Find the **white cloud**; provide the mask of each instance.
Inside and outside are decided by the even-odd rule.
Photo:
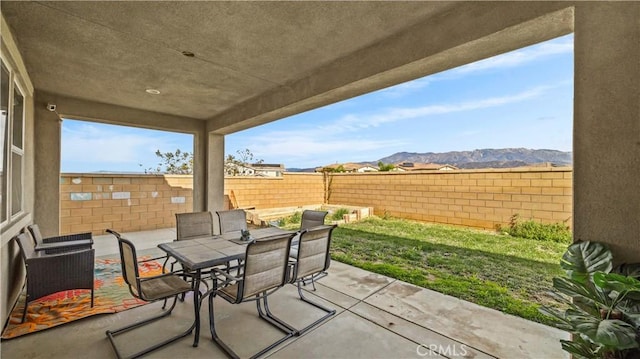
[[[521,102],[541,95],[546,91],[557,86],[540,86],[516,94],[482,99],[454,104],[432,105],[420,107],[402,108],[393,108],[378,114],[371,115],[365,114],[351,114],[344,116],[339,120],[326,126],[321,126],[320,129],[326,133],[347,132],[366,129],[372,127],[377,127],[383,124],[435,115],[439,115],[457,112],[469,111],[505,105],[512,103]]]
[[[488,70],[501,69],[523,65],[532,62],[551,56],[562,54],[569,54],[573,52],[573,38],[557,41],[552,41],[499,55],[456,68],[448,72],[448,75],[457,77],[461,75],[465,75],[470,73]]]
[[[437,81],[456,79],[466,75],[478,72],[515,67],[523,65],[552,56],[564,54],[571,54],[574,48],[572,36],[530,46],[525,48],[494,56],[489,58],[465,65],[440,73],[410,81],[381,90],[379,93],[389,97],[396,98],[401,97],[424,88]]]
[[[93,163],[101,168],[90,167],[85,170],[121,170],[122,166],[126,166],[128,171],[143,170],[138,166],[141,162],[145,168],[154,165],[158,162],[155,154],[155,150],[168,151],[175,151],[180,145],[173,139],[175,135],[158,131],[143,130],[139,131],[123,131],[120,127],[116,127],[73,121],[74,125],[63,125],[62,142],[62,151],[63,171],[77,167],[79,163],[89,166]]]
[[[433,81],[433,77],[425,77],[415,80],[414,80],[397,85],[382,90],[381,89],[379,93],[392,98],[398,98],[422,89],[430,85]]]
[[[251,144],[250,149],[257,158],[286,158],[289,163],[301,162],[314,163],[316,158],[328,158],[331,154],[344,156],[344,152],[363,153],[372,152],[380,149],[401,148],[407,144],[404,139],[383,140],[367,139],[358,137],[364,130],[395,122],[410,120],[457,112],[471,111],[521,102],[540,96],[550,89],[560,85],[553,86],[541,86],[529,89],[516,94],[486,98],[450,104],[443,104],[418,107],[392,108],[375,114],[355,113],[345,115],[335,121],[303,129],[270,131],[245,139]]]

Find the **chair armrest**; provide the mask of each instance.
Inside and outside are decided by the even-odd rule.
[[[240,281],[241,279],[242,278],[238,278],[226,272],[214,267],[213,270],[213,271],[215,274],[219,274],[225,277],[227,282],[234,281]]]
[[[95,256],[95,249],[84,249],[86,250],[81,250],[70,252],[51,254],[46,254],[39,252],[35,252],[34,256],[30,257],[25,260],[26,264],[30,266],[39,266],[41,265],[50,268],[54,268],[55,265],[70,264],[83,262],[90,260],[93,264]]]
[[[84,233],[72,234],[69,235],[57,236],[45,238],[43,239],[43,243],[62,242],[69,241],[86,240],[90,241],[91,244],[93,244],[92,234],[89,232]]]
[[[50,242],[42,243],[36,246],[35,249],[37,251],[56,249],[71,249],[77,247],[76,249],[90,249],[93,243],[92,239],[88,240],[72,240],[60,242]]]

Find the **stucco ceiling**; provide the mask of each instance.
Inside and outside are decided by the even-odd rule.
[[[86,2],[23,2],[1,1],[1,11],[10,27],[36,90],[92,101],[205,120],[242,106],[245,101],[259,97],[262,93],[276,91],[320,68],[385,39],[419,22],[429,21],[451,8],[454,4],[445,2]],[[153,96],[144,91],[149,88],[158,89],[162,94]],[[183,51],[193,52],[194,57],[183,56]]]

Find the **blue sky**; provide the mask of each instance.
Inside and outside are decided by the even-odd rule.
[[[573,34],[364,95],[226,136],[225,153],[236,155],[236,151],[248,148],[256,158],[269,163],[282,163],[288,168],[305,168],[345,162],[375,161],[398,152],[438,152],[496,148],[522,147],[536,149],[572,150],[573,84]],[[192,136],[70,120],[64,120],[62,138],[62,172],[126,171],[139,172],[158,163],[155,151],[192,151]]]

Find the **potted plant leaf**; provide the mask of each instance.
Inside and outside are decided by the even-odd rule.
[[[566,310],[542,306],[541,311],[555,319],[557,328],[570,332],[573,336],[571,341],[561,340],[562,348],[573,355],[573,358],[640,358],[640,342],[639,338],[640,314],[640,265],[626,265],[613,269],[613,257],[607,246],[597,242],[579,242],[571,245],[562,257],[561,266],[566,272],[566,276],[554,278],[552,295]]]

